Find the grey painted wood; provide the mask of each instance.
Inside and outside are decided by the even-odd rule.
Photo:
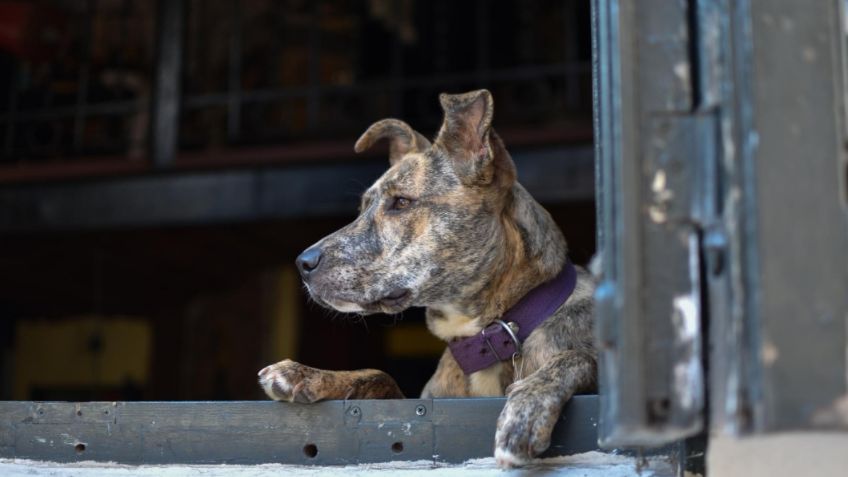
[[[751,0],[752,122],[756,132],[749,157],[744,158],[749,172],[743,185],[746,203],[751,213],[747,244],[752,247],[749,274],[750,333],[749,358],[761,376],[758,388],[750,390],[754,430],[848,429],[848,355],[848,333],[848,219],[843,184],[846,172],[845,93],[845,40],[843,0],[804,2],[785,0]]]
[[[706,204],[714,200],[701,166],[714,163],[715,119],[712,114],[694,110],[701,97],[693,46],[698,30],[690,19],[694,2],[616,0],[595,0],[593,4],[595,116],[598,205],[599,248],[602,259],[602,277],[596,291],[601,407],[600,436],[603,446],[662,445],[696,434],[703,428],[704,380],[701,351],[700,227],[710,218]]]
[[[104,402],[79,403],[61,402],[0,402],[0,457],[69,462],[88,460],[136,464],[243,464],[276,463],[332,465],[403,460],[432,460],[436,462],[458,462],[492,455],[496,420],[505,399],[470,399],[332,401],[311,405],[259,401],[237,402]],[[576,396],[566,407],[555,430],[548,456],[565,455],[597,449],[597,396]]]
[[[704,372],[709,372],[709,426],[716,431],[744,432],[848,428],[848,392],[846,346],[848,307],[848,157],[846,153],[846,62],[844,1],[745,0],[679,1],[595,0],[593,4],[595,101],[598,174],[599,248],[603,257],[602,279],[596,291],[601,399],[601,440],[609,445],[659,444],[692,435],[704,426]],[[701,333],[709,333],[709,347],[703,347]]]

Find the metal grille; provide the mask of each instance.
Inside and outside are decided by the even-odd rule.
[[[33,5],[7,22],[31,37],[55,39],[5,45],[0,70],[10,93],[0,104],[1,163],[26,164],[45,159],[73,159],[77,161],[99,157],[121,162],[136,158],[165,168],[179,158],[180,151],[216,151],[241,146],[256,146],[339,140],[347,141],[375,119],[387,116],[402,117],[429,133],[437,127],[440,115],[437,93],[488,86],[498,99],[498,127],[566,129],[575,122],[587,124],[591,117],[588,18],[588,3],[581,0],[553,1],[466,2],[398,0],[289,2],[216,0],[141,1],[135,0],[64,0]]]
[[[149,105],[149,72],[153,64],[153,15],[155,3],[136,1],[66,1],[47,2],[4,2],[0,7],[3,29],[9,33],[0,39],[0,84],[7,93],[0,100],[0,130],[2,134],[2,162],[30,162],[45,158],[116,154],[137,157],[144,156],[147,123],[144,116]]]

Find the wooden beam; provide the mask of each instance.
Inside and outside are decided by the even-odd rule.
[[[431,460],[435,462],[457,462],[492,456],[496,421],[505,399],[472,399],[331,401],[310,405],[266,401],[190,402],[0,402],[0,457],[32,459],[61,462],[96,461],[129,464],[247,464],[274,463],[334,465],[375,462]],[[545,456],[556,456],[597,450],[597,396],[576,396],[567,404],[554,432],[551,446]],[[669,457],[679,449],[664,449]]]
[[[324,163],[291,165],[284,167],[260,167],[210,171],[175,172],[86,181],[45,184],[23,184],[0,187],[0,232],[26,232],[109,228],[216,224],[311,217],[337,217],[355,214],[359,194],[388,168],[383,158],[344,163]],[[593,155],[591,147],[559,147],[518,152],[513,155],[521,182],[536,199],[545,204],[552,204],[591,200],[593,196]]]

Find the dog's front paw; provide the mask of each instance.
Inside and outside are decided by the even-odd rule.
[[[514,383],[508,390],[508,399],[498,419],[495,441],[495,458],[499,467],[510,468],[525,465],[549,447],[551,434],[560,412],[560,406],[556,399],[525,380]]]
[[[287,359],[268,366],[259,371],[259,383],[267,395],[274,400],[283,401],[309,403],[315,402],[323,398],[321,390],[322,386],[321,370],[309,367]]]

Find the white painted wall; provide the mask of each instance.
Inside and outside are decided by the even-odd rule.
[[[848,432],[826,432],[806,433],[798,432],[776,434],[739,439],[721,436],[711,437],[707,454],[707,463],[708,477],[848,477]]]

